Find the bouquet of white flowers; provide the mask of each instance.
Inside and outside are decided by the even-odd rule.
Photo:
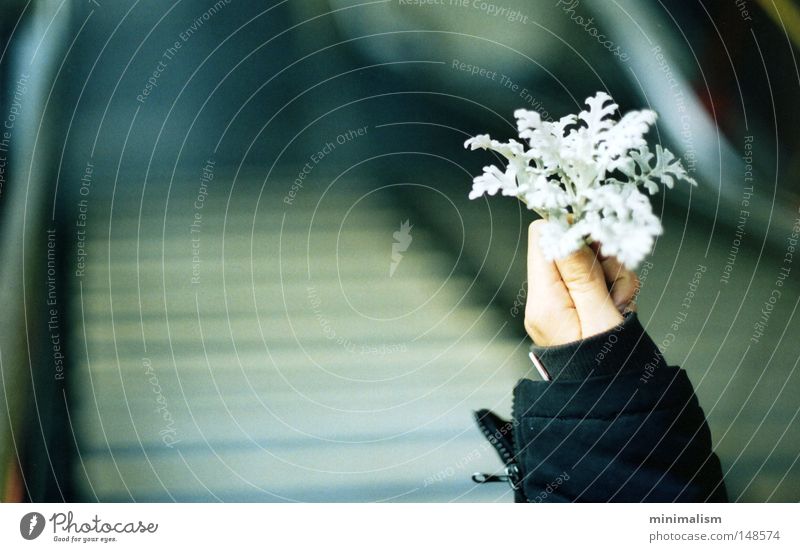
[[[659,191],[659,182],[671,188],[678,179],[696,185],[679,160],[668,150],[656,144],[654,156],[644,137],[658,115],[650,110],[628,112],[618,122],[610,117],[619,107],[607,93],[600,92],[586,100],[587,110],[566,116],[555,122],[544,121],[537,112],[521,109],[515,111],[519,135],[529,146],[514,140],[500,142],[485,134],[466,140],[465,147],[494,150],[508,160],[504,171],[493,164],[484,168],[484,174],[474,178],[470,199],[474,199],[485,194],[515,196],[547,221],[542,231],[540,246],[549,259],[561,258],[580,248],[583,243],[599,242],[603,255],[614,256],[633,270],[651,250],[655,239],[663,230],[660,220],[653,212],[648,196],[640,191],[640,185],[652,195]]]

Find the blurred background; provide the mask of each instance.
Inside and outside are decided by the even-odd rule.
[[[606,89],[625,111],[649,106],[660,114],[651,138],[680,155],[700,186],[681,185],[654,198],[667,230],[641,272],[640,318],[669,361],[687,369],[706,412],[733,501],[796,501],[800,499],[800,435],[797,228],[800,208],[798,126],[800,8],[790,0],[661,3],[656,1],[388,0],[169,0],[4,0],[0,15],[0,494],[7,501],[512,501],[506,485],[474,485],[470,473],[498,471],[502,466],[471,420],[473,410],[487,406],[508,417],[514,382],[532,375],[522,321],[526,290],[524,264],[529,212],[510,199],[467,200],[472,178],[492,156],[463,150],[465,138],[485,131],[503,140],[515,136],[513,109],[525,107],[554,118],[580,110],[585,97]]]

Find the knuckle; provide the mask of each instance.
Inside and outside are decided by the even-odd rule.
[[[525,329],[527,333],[536,344],[543,345],[549,342],[548,338],[542,326],[526,317],[524,324]]]

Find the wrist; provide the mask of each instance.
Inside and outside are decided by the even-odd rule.
[[[574,380],[595,376],[610,375],[643,368],[649,364],[666,365],[662,355],[658,348],[642,327],[635,312],[629,313],[622,318],[619,324],[604,332],[573,342],[555,346],[544,346],[532,345],[530,350],[539,361],[551,379]]]

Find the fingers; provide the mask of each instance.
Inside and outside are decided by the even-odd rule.
[[[620,323],[623,319],[610,294],[602,262],[589,247],[585,246],[565,258],[556,260],[555,264],[574,305],[581,325],[582,337],[587,337],[607,331]],[[609,269],[613,274],[613,265]],[[620,291],[621,299],[624,294]]]
[[[639,285],[639,280],[635,273],[628,269],[614,257],[601,257],[601,264],[604,274],[606,283],[609,287],[612,301],[619,312],[622,313],[635,310],[635,304],[632,303]]]
[[[534,291],[543,296],[543,291],[552,287],[556,287],[561,289],[563,293],[558,293],[560,299],[567,303],[571,303],[564,287],[561,276],[554,262],[545,257],[539,245],[542,227],[546,222],[540,219],[530,224],[529,228],[528,251],[527,264],[529,287],[534,289]]]
[[[638,286],[636,275],[625,267],[615,257],[605,257],[599,253],[598,243],[582,249],[564,258],[552,261],[545,258],[539,245],[541,227],[546,222],[539,220],[529,226],[528,263],[528,294],[526,306],[525,327],[531,337],[537,344],[546,346],[566,343],[605,332],[623,321],[622,313],[633,309],[632,301]]]
[[[529,227],[528,254],[527,259],[528,285],[525,319],[525,329],[537,345],[546,346],[568,343],[581,338],[580,325],[576,310],[568,291],[554,262],[545,258],[539,245],[540,230],[545,221],[539,220],[532,223]]]

